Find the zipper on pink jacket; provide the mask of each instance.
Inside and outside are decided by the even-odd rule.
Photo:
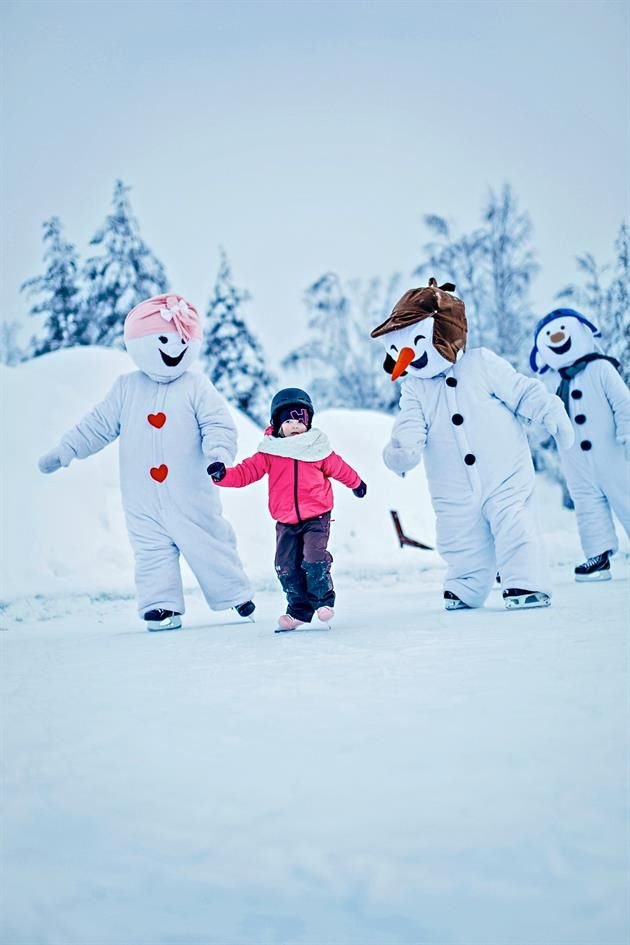
[[[296,511],[298,522],[302,521],[300,514],[298,499],[298,464],[299,462],[296,458],[294,461],[295,468],[294,477],[294,499]]]

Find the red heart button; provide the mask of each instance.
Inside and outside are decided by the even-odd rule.
[[[155,414],[149,414],[147,417],[148,422],[153,426],[159,429],[163,426],[166,421],[166,415],[162,412]]]
[[[153,479],[158,482],[163,482],[166,478],[168,474],[168,468],[164,463],[158,467],[152,467],[150,470],[150,474]]]

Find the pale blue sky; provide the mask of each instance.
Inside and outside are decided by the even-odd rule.
[[[248,316],[274,359],[300,339],[306,315],[301,302],[304,287],[330,268],[349,278],[410,271],[420,258],[423,213],[439,212],[465,228],[475,224],[488,189],[511,181],[521,204],[532,216],[541,269],[533,295],[542,312],[552,306],[551,293],[575,276],[574,255],[588,249],[603,261],[611,255],[614,235],[629,209],[629,6],[616,0],[547,0],[543,2],[352,0],[222,2],[9,0],[2,7],[4,109],[2,191],[3,228],[2,269],[4,319],[23,318],[28,304],[17,292],[20,282],[42,270],[41,222],[56,213],[84,256],[87,242],[108,211],[115,178],[128,182],[144,237],[165,264],[173,287],[205,308],[217,268],[219,243],[225,245],[238,283],[254,294]]]

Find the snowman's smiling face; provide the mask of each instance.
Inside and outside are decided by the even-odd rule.
[[[407,373],[411,376],[426,378],[433,377],[452,367],[452,363],[439,354],[432,344],[434,325],[434,318],[428,317],[408,327],[384,334],[381,338],[388,356],[394,362],[391,376],[393,381]]]
[[[563,315],[549,322],[541,328],[536,338],[536,343],[540,359],[549,367],[557,369],[573,364],[577,359],[596,350],[592,331],[578,319],[570,315]]]
[[[177,331],[168,329],[138,338],[127,339],[125,343],[128,351],[139,369],[153,379],[162,382],[168,382],[174,380],[186,371],[198,356],[201,345],[201,341],[194,339],[185,340],[181,338]]]

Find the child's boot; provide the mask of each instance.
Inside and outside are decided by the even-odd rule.
[[[293,630],[300,626],[304,625],[304,621],[297,620],[297,619],[287,614],[284,614],[278,618],[278,628],[282,630]]]
[[[316,612],[319,620],[325,623],[327,623],[334,617],[335,613],[334,608],[327,606],[323,606],[318,608]]]

